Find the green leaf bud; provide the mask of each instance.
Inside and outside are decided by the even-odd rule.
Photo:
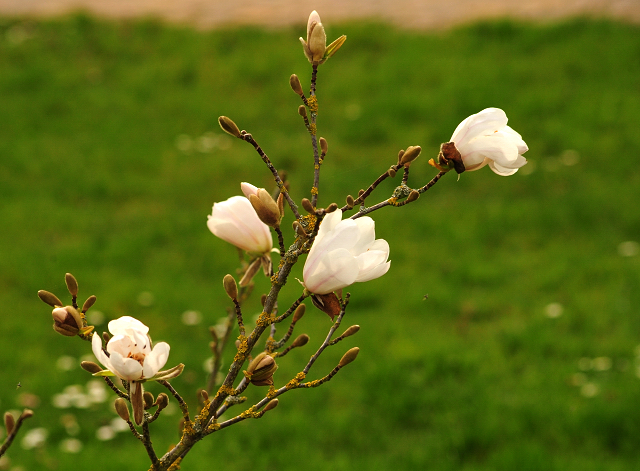
[[[409,146],[404,152],[400,160],[400,165],[404,165],[408,164],[414,160],[420,155],[421,151],[421,146]]]
[[[306,310],[306,306],[305,304],[301,304],[295,309],[292,322],[295,323],[299,321],[304,315]]]
[[[359,348],[358,347],[354,347],[349,350],[344,354],[339,363],[339,367],[343,367],[355,360],[359,352]]]
[[[294,348],[301,347],[305,345],[309,342],[310,337],[306,334],[301,334],[292,342],[291,347]]]
[[[360,330],[360,326],[358,325],[353,325],[346,329],[345,332],[340,336],[344,338],[345,338],[353,335],[359,331]]]
[[[276,398],[272,400],[264,407],[263,412],[266,412],[273,409],[277,406],[279,402],[277,398]]]
[[[76,278],[71,274],[66,272],[65,277],[65,281],[68,289],[71,295],[75,297],[78,293],[78,284]]]
[[[292,74],[290,78],[290,85],[293,91],[298,95],[302,97],[304,94],[300,81],[297,75],[296,74]]]
[[[220,116],[218,119],[219,124],[224,131],[233,136],[239,138],[242,136],[238,127],[233,120],[225,116]]]
[[[120,397],[118,397],[115,401],[115,409],[117,413],[124,421],[129,422],[130,420],[130,413],[127,404],[126,400]]]
[[[226,293],[232,300],[236,300],[238,296],[238,291],[237,284],[233,276],[229,274],[224,276],[223,283],[224,288]]]
[[[94,304],[96,302],[97,298],[95,295],[92,295],[85,301],[82,308],[82,312],[84,313],[88,311]]]
[[[44,290],[39,290],[38,293],[38,297],[44,302],[52,307],[61,307],[63,304],[54,294]]]

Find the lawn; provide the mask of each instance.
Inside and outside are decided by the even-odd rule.
[[[348,288],[353,296],[344,323],[361,325],[361,332],[325,352],[312,371],[319,378],[331,369],[349,347],[360,346],[360,357],[320,389],[287,392],[275,411],[208,436],[183,462],[182,470],[379,470],[488,471],[492,470],[632,471],[640,461],[640,245],[640,171],[640,27],[606,21],[577,19],[545,26],[493,21],[436,33],[402,31],[378,24],[326,25],[329,40],[347,33],[347,43],[318,72],[319,132],[330,143],[321,179],[319,204],[325,206],[363,188],[396,162],[398,149],[420,144],[424,154],[412,165],[410,184],[424,186],[437,172],[427,164],[462,119],[487,107],[501,107],[529,146],[528,165],[513,177],[499,177],[486,168],[457,177],[450,173],[412,205],[375,212],[376,236],[390,241],[392,268],[383,278]],[[196,410],[196,390],[204,385],[210,326],[226,315],[229,302],[220,281],[239,266],[237,251],[208,232],[205,221],[213,203],[239,193],[240,180],[273,189],[271,176],[252,147],[221,132],[217,116],[228,115],[255,137],[277,167],[288,172],[293,199],[309,197],[313,168],[309,137],[296,111],[300,102],[287,83],[294,72],[308,85],[311,71],[297,39],[305,27],[273,31],[238,29],[199,32],[151,21],[109,22],[81,15],[55,20],[0,19],[0,289],[3,375],[0,410],[34,409],[1,469],[149,469],[145,448],[125,430],[108,439],[95,433],[116,418],[112,394],[89,403],[68,399],[96,381],[76,365],[91,352],[88,343],[54,333],[49,309],[35,295],[42,288],[64,297],[64,274],[71,271],[79,280],[81,297],[97,294],[95,323],[101,332],[109,320],[129,314],[150,325],[152,338],[172,345],[168,366],[183,362],[186,372],[172,383]],[[302,325],[312,342],[282,359],[275,380],[279,387],[301,368],[331,326],[328,317],[309,305]],[[177,440],[179,412],[175,407],[151,427],[155,447],[161,452]],[[281,297],[285,304],[299,297],[299,266]],[[371,202],[387,198],[400,179],[381,184]],[[251,314],[261,312],[258,298],[244,308]],[[247,393],[255,401],[265,390],[255,387]],[[282,224],[291,243],[290,213]],[[40,432],[47,436],[41,445],[30,448]],[[268,290],[267,280],[260,279],[256,291]]]

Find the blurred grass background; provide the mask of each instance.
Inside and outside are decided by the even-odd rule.
[[[341,203],[394,163],[398,149],[421,144],[424,154],[412,167],[411,184],[424,185],[436,172],[426,164],[463,118],[489,106],[502,107],[530,147],[528,166],[511,178],[496,177],[488,168],[460,176],[448,175],[413,205],[376,212],[377,236],[390,241],[392,266],[385,278],[351,287],[352,301],[344,324],[361,324],[360,333],[326,352],[311,372],[322,377],[351,345],[361,347],[360,357],[323,388],[284,394],[276,411],[212,435],[187,456],[182,469],[349,470],[635,470],[640,462],[639,353],[640,335],[640,224],[638,155],[640,151],[640,27],[612,22],[577,19],[556,24],[482,23],[438,33],[403,32],[380,24],[328,25],[328,39],[347,33],[347,44],[320,69],[318,87],[320,103],[319,133],[330,142],[321,183],[320,204]],[[62,409],[56,397],[71,384],[82,390],[91,378],[75,364],[90,351],[89,344],[53,333],[49,308],[35,297],[40,288],[64,296],[64,272],[72,272],[79,280],[82,298],[96,293],[103,318],[99,331],[113,318],[129,314],[150,325],[152,338],[172,344],[168,367],[182,361],[188,368],[174,384],[195,410],[195,390],[204,384],[210,327],[223,317],[228,303],[220,279],[237,268],[236,250],[210,234],[204,223],[213,203],[239,193],[240,180],[272,188],[269,174],[252,148],[221,133],[216,118],[225,114],[252,133],[279,169],[288,170],[295,199],[307,196],[313,174],[309,138],[296,112],[299,102],[287,84],[291,72],[307,83],[311,73],[297,40],[305,26],[284,30],[234,29],[203,32],[165,26],[155,21],[107,22],[79,15],[57,20],[0,19],[0,280],[2,381],[0,407],[4,411],[30,406],[36,411],[1,465],[4,469],[148,469],[144,448],[126,432],[101,441],[94,432],[113,420],[112,400]],[[301,367],[329,328],[329,318],[311,308],[302,324],[312,343],[282,359],[275,384],[283,384]],[[151,429],[159,454],[177,440],[178,414],[161,418]],[[31,430],[45,429],[48,437],[40,447],[20,440]],[[293,278],[280,303],[295,300],[300,290]],[[385,198],[394,188],[390,181],[373,194],[372,202]],[[256,298],[246,307],[247,316],[260,311]]]

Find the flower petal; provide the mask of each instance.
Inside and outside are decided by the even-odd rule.
[[[145,356],[143,368],[143,374],[145,378],[149,378],[155,375],[166,364],[169,355],[170,347],[166,342],[160,342],[156,344],[151,352]]]

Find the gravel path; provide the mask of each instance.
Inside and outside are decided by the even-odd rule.
[[[240,1],[204,0],[0,0],[0,15],[54,16],[78,10],[88,11],[105,17],[124,18],[147,16],[156,16],[172,22],[194,25],[201,28],[214,28],[222,25],[241,24],[265,24],[271,27],[279,27],[291,24],[304,24],[309,13],[315,8],[321,15],[324,23],[357,18],[379,18],[408,28],[419,29],[437,29],[482,18],[505,17],[542,21],[577,15],[612,17],[640,23],[640,0],[314,0],[246,0]]]

